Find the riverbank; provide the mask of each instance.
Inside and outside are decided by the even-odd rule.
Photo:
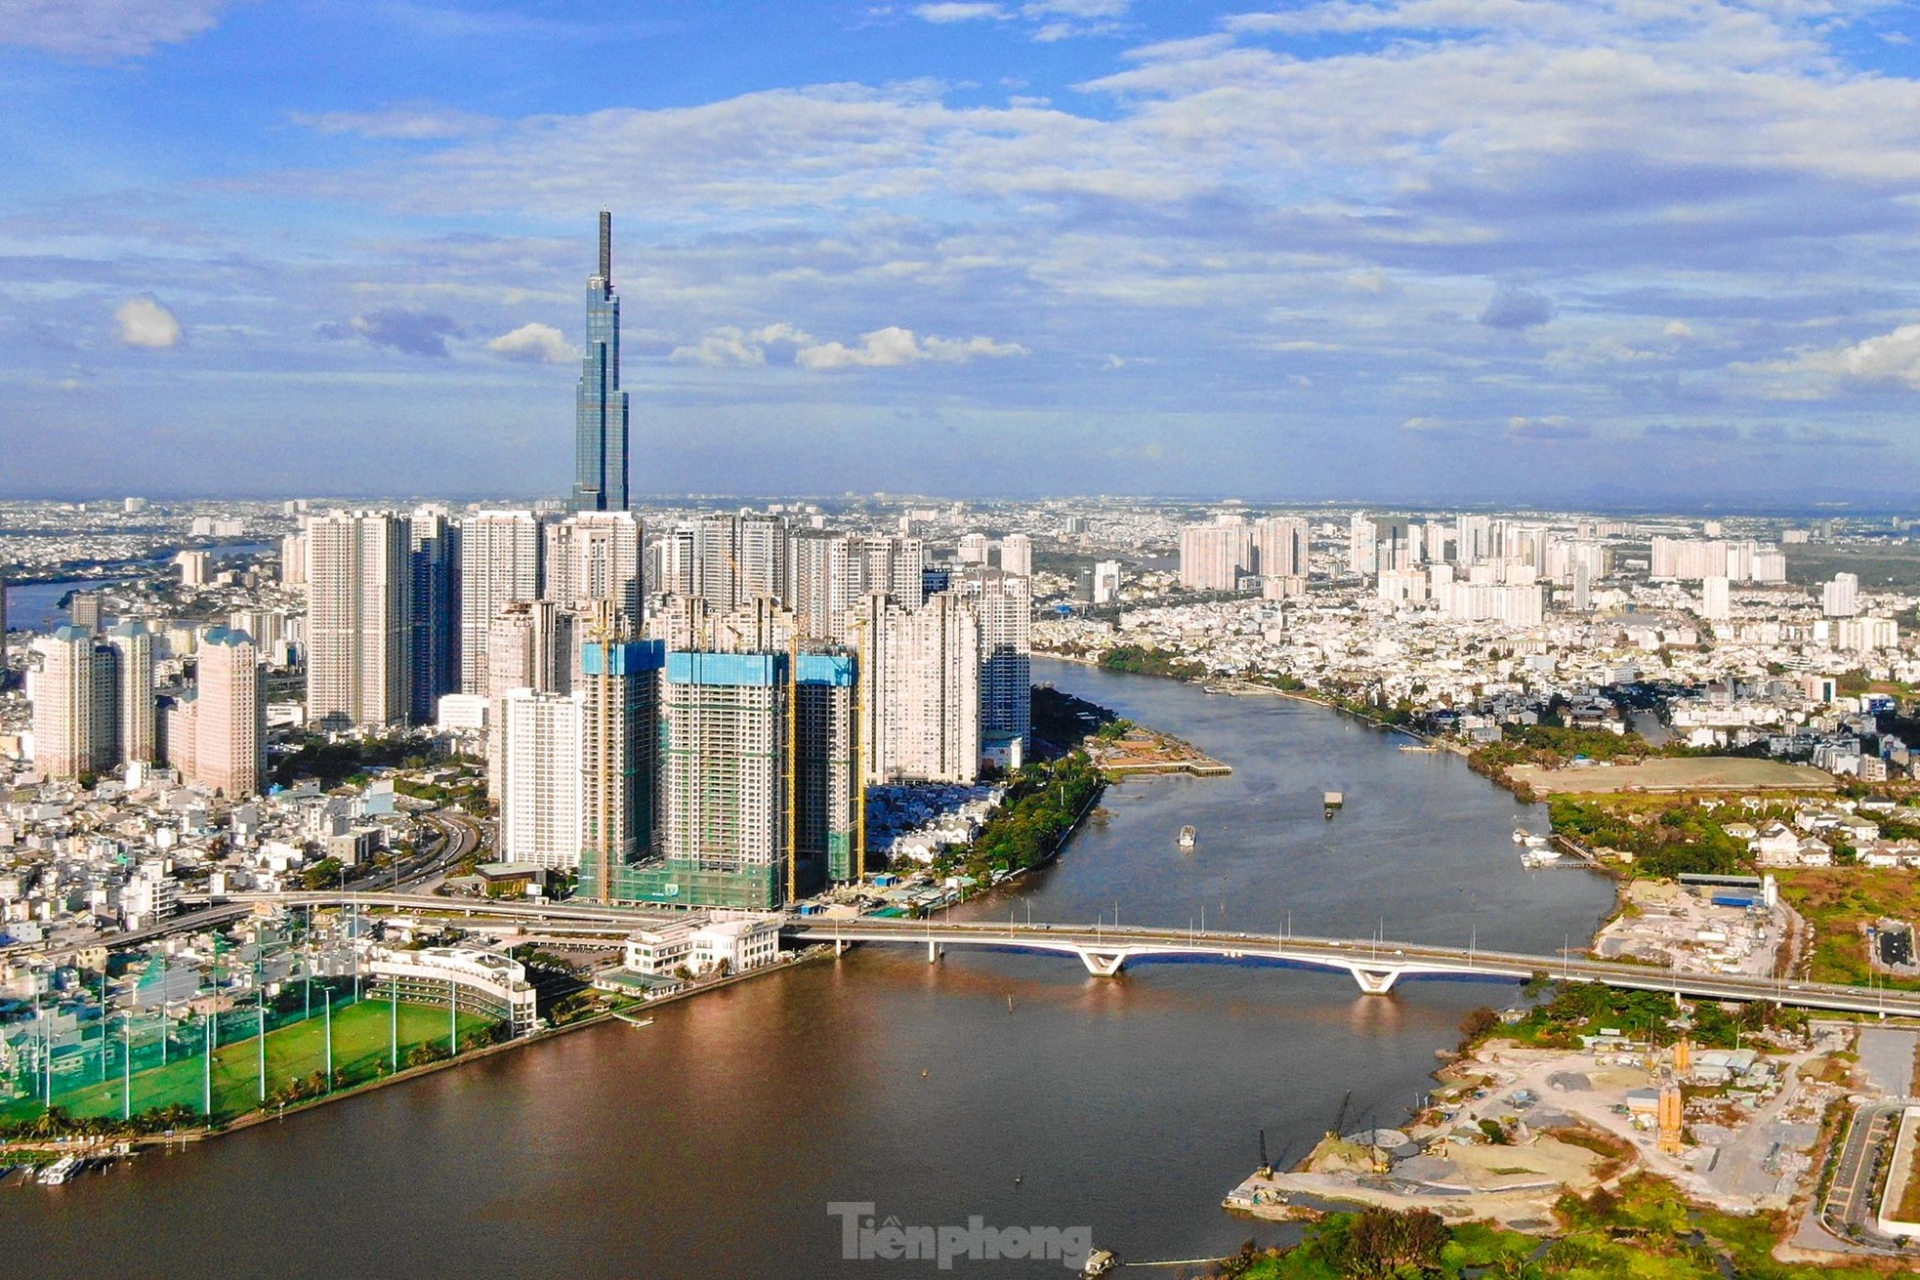
[[[269,1110],[250,1111],[218,1125],[176,1129],[156,1134],[113,1132],[0,1141],[0,1154],[42,1153],[51,1156],[125,1144],[131,1152],[201,1142],[230,1135],[396,1085],[553,1040],[631,1014],[689,1000],[834,955],[832,947],[814,946],[784,955],[774,963],[709,980],[651,1000],[617,1002],[589,1016],[500,1043],[465,1049],[454,1055],[399,1070]]]

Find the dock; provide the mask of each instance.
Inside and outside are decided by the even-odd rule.
[[[1090,735],[1084,744],[1095,767],[1111,778],[1140,775],[1185,773],[1200,778],[1230,776],[1232,767],[1210,757],[1191,744],[1169,734],[1135,725],[1117,739]]]

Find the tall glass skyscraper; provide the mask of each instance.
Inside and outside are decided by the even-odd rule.
[[[599,272],[588,281],[586,344],[576,403],[576,477],[571,498],[574,511],[627,510],[628,506],[628,398],[619,386],[619,301],[611,282],[611,213],[603,209],[600,214]]]

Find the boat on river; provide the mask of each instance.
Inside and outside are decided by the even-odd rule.
[[[1196,828],[1191,825],[1185,825],[1179,831],[1177,841],[1179,848],[1183,851],[1192,851],[1197,843],[1197,835]]]
[[[63,1185],[80,1171],[82,1162],[79,1157],[66,1154],[41,1171],[38,1180],[41,1185],[50,1186]]]
[[[1323,793],[1323,802],[1326,818],[1330,820],[1334,817],[1336,812],[1343,807],[1344,797],[1342,792],[1329,790]]]

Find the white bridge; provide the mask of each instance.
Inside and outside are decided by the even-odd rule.
[[[783,940],[801,945],[875,943],[925,946],[930,962],[952,946],[1072,955],[1097,977],[1117,977],[1129,963],[1189,959],[1348,972],[1367,995],[1386,995],[1404,978],[1523,980],[1536,976],[1669,993],[1682,998],[1772,1002],[1793,1007],[1882,1016],[1920,1016],[1920,993],[1733,975],[1684,973],[1648,965],[1593,960],[1572,955],[1535,955],[1380,940],[1354,940],[1129,926],[900,919],[867,916],[847,919],[792,915],[782,923]],[[534,903],[452,898],[417,894],[319,891],[237,896],[161,923],[140,937],[208,925],[243,915],[258,905],[350,908],[443,918],[482,928],[481,921],[543,926],[556,932],[619,937],[657,917],[657,912],[593,903]]]
[[[884,919],[871,917],[842,920],[790,918],[782,934],[798,942],[835,944],[837,950],[855,942],[925,945],[930,963],[947,947],[960,946],[1073,955],[1096,977],[1115,977],[1132,962],[1188,958],[1348,972],[1366,995],[1387,995],[1402,978],[1522,980],[1538,975],[1569,981],[1599,982],[1614,987],[1665,992],[1686,998],[1770,1002],[1805,1008],[1883,1015],[1920,1015],[1920,994],[1734,975],[1685,973],[1646,965],[1600,961],[1570,955],[1544,956],[1377,940],[1351,940],[1130,926]]]

